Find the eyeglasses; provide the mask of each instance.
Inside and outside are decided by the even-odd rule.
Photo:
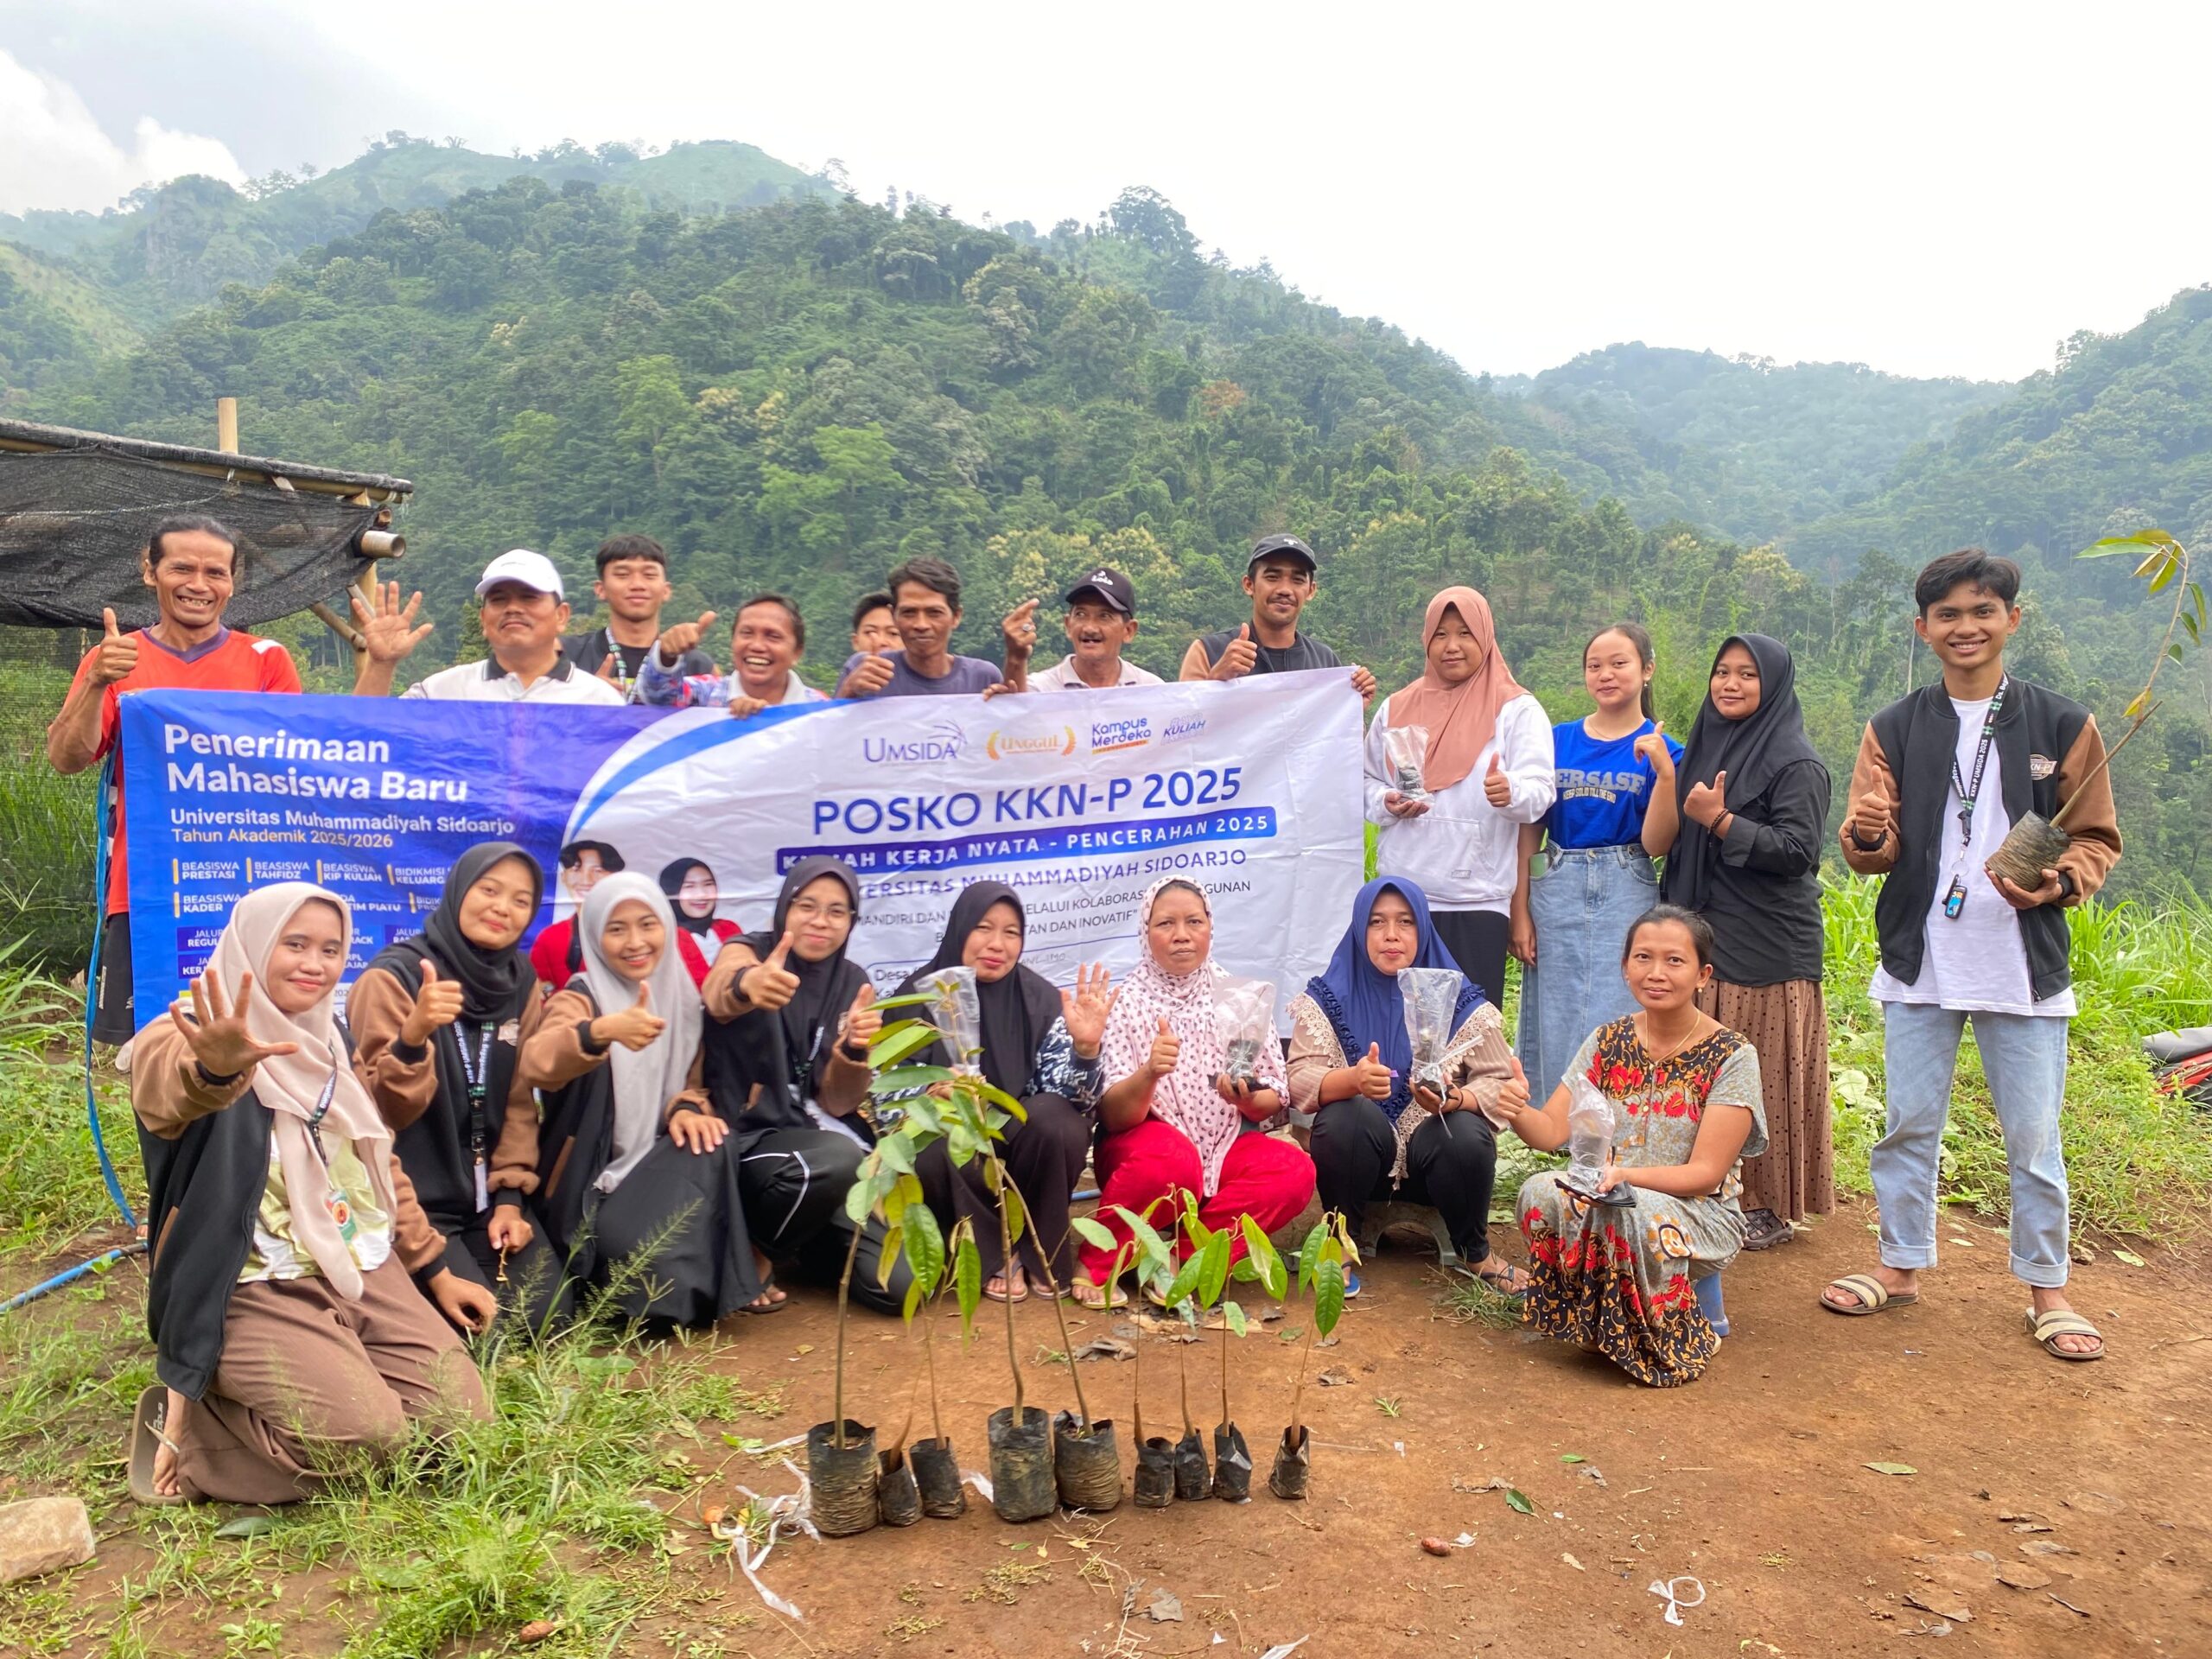
[[[799,899],[791,904],[790,914],[823,919],[836,923],[849,922],[854,912],[849,906],[833,901],[827,904],[809,899]]]

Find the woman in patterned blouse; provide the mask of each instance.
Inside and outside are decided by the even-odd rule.
[[[1612,1152],[1598,1182],[1601,1192],[1628,1186],[1633,1206],[1611,1208],[1568,1190],[1548,1170],[1524,1182],[1517,1205],[1532,1258],[1534,1284],[1525,1304],[1527,1321],[1540,1332],[1604,1354],[1642,1383],[1671,1387],[1697,1379],[1720,1342],[1696,1301],[1692,1281],[1724,1269],[1744,1245],[1740,1162],[1763,1149],[1766,1138],[1757,1052],[1748,1041],[1697,1009],[1695,995],[1712,976],[1713,932],[1700,916],[1660,905],[1631,925],[1622,968],[1641,1012],[1600,1027],[1586,1040],[1545,1108],[1528,1104],[1525,1089],[1514,1084],[1501,1095],[1499,1117],[1532,1147],[1552,1152],[1567,1143],[1570,1090],[1583,1078],[1612,1105]]]

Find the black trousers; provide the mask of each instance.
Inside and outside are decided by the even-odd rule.
[[[1090,1154],[1093,1121],[1062,1096],[1036,1095],[1021,1099],[1028,1117],[1006,1124],[1002,1154],[1008,1172],[1027,1209],[1027,1224],[1014,1249],[1025,1270],[1042,1280],[1042,1263],[1049,1262],[1052,1281],[1065,1287],[1071,1281],[1073,1262],[1069,1224],[1071,1196]],[[924,1154],[916,1168],[933,1211],[947,1231],[960,1218],[971,1222],[986,1281],[1003,1272],[998,1205],[985,1182],[983,1160],[977,1159],[955,1171],[941,1141]]]
[[[739,1157],[740,1177],[753,1244],[779,1262],[791,1262],[808,1276],[834,1285],[842,1273],[855,1230],[843,1208],[867,1153],[852,1137],[834,1130],[781,1128],[748,1137]],[[902,1255],[886,1284],[877,1283],[887,1230],[874,1217],[861,1230],[850,1287],[852,1300],[880,1312],[900,1313],[912,1270]]]
[[[1461,970],[1493,1005],[1502,1007],[1510,922],[1508,914],[1482,910],[1446,910],[1440,908],[1431,911],[1437,932]]]
[[[567,1320],[573,1313],[573,1289],[563,1262],[550,1245],[541,1217],[526,1203],[519,1211],[534,1230],[530,1244],[507,1254],[505,1284],[499,1283],[499,1254],[487,1238],[492,1211],[465,1220],[431,1216],[430,1220],[447,1241],[443,1268],[493,1292],[500,1300],[502,1319],[520,1317],[533,1332],[542,1333]]]
[[[1313,1123],[1310,1143],[1323,1207],[1340,1211],[1357,1236],[1367,1204],[1395,1198],[1437,1208],[1446,1223],[1454,1246],[1471,1268],[1489,1257],[1488,1216],[1495,1173],[1496,1135],[1491,1122],[1477,1110],[1460,1110],[1430,1117],[1414,1132],[1408,1146],[1408,1174],[1394,1192],[1389,1179],[1395,1153],[1395,1130],[1380,1104],[1363,1095],[1320,1106]]]

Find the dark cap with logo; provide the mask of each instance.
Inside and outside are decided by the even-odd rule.
[[[1248,563],[1248,574],[1265,560],[1275,557],[1288,557],[1302,560],[1310,570],[1318,571],[1318,558],[1311,548],[1298,537],[1287,534],[1278,534],[1262,538],[1254,544]]]
[[[1135,600],[1134,587],[1126,574],[1109,567],[1098,567],[1078,581],[1065,594],[1065,602],[1072,605],[1087,595],[1093,595],[1114,610],[1126,617],[1134,617]]]

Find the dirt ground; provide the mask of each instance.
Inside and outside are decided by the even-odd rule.
[[[2212,1326],[2204,1263],[2157,1257],[2135,1268],[2102,1250],[2075,1274],[2075,1302],[2107,1332],[2113,1357],[2098,1365],[2061,1365],[2031,1345],[2000,1230],[1956,1216],[1921,1306],[1866,1319],[1838,1319],[1813,1306],[1821,1281],[1872,1262],[1871,1211],[1851,1204],[1784,1249],[1745,1259],[1726,1278],[1733,1334],[1700,1383],[1668,1393],[1636,1388],[1605,1363],[1517,1332],[1444,1322],[1431,1262],[1394,1240],[1364,1274],[1368,1288],[1315,1363],[1348,1371],[1350,1382],[1306,1390],[1316,1446],[1311,1503],[1289,1505],[1267,1494],[1263,1477],[1288,1408],[1299,1311],[1231,1347],[1231,1400],[1260,1468],[1253,1500],[1005,1525],[973,1494],[967,1516],[837,1541],[780,1543],[761,1576],[804,1617],[774,1616],[704,1535],[673,1561],[677,1589],[623,1643],[622,1653],[1255,1656],[1302,1637],[1300,1659],[1491,1651],[1503,1655],[2212,1655]],[[834,1324],[829,1299],[803,1293],[783,1315],[744,1321],[724,1362],[754,1388],[787,1382],[791,1409],[765,1433],[772,1440],[829,1415]],[[982,1466],[984,1416],[1008,1396],[1001,1328],[988,1323],[965,1357],[939,1344],[944,1413],[965,1467]],[[905,1417],[913,1351],[894,1325],[857,1314],[849,1396],[887,1436]],[[1057,1408],[1070,1398],[1051,1309],[1035,1300],[1017,1313],[1030,1401]],[[1131,1364],[1102,1358],[1082,1367],[1094,1412],[1115,1418],[1128,1466]],[[1177,1419],[1174,1345],[1154,1337],[1145,1347],[1146,1421],[1159,1433]],[[1215,1421],[1220,1336],[1190,1347],[1194,1414]],[[725,1476],[773,1495],[796,1484],[778,1464],[739,1457]],[[127,1532],[84,1575],[86,1593],[131,1567]],[[1072,1311],[1078,1345],[1128,1321]],[[1179,1620],[1147,1616],[1159,1591],[1179,1603]],[[1657,1580],[1673,1580],[1681,1623],[1671,1625]],[[1434,1558],[1421,1539],[1473,1540]],[[1533,1512],[1519,1513],[1495,1479],[1525,1495]],[[696,1499],[675,1513],[679,1534],[696,1520]]]

